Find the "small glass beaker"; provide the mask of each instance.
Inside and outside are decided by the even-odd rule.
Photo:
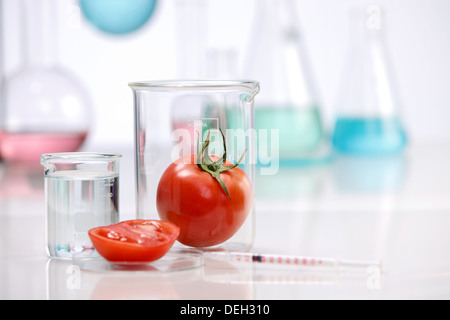
[[[141,82],[129,83],[134,95],[135,111],[135,132],[137,204],[137,217],[170,220],[181,228],[179,242],[185,245],[205,249],[219,249],[246,250],[252,247],[254,231],[254,177],[255,165],[254,98],[259,92],[259,83],[251,80],[210,80],[178,81],[167,81]],[[206,153],[215,161],[226,158],[225,165],[240,164],[232,171],[220,173],[218,177],[223,178],[225,188],[209,173],[200,168],[199,163],[207,158]],[[234,183],[240,181],[249,187],[245,195],[232,195],[235,190]],[[162,180],[170,170],[179,173],[177,177]],[[201,192],[195,192],[206,180],[208,184]],[[241,176],[227,181],[228,177],[237,173]],[[201,148],[209,140],[208,149]],[[226,188],[230,188],[228,197],[226,192]],[[209,178],[204,180],[204,174]]]
[[[88,235],[88,230],[98,226],[114,224],[119,222],[119,163],[122,156],[118,154],[90,153],[77,153],[67,153],[45,154],[41,156],[41,163],[45,170],[46,225],[47,252],[50,257],[61,258],[71,258],[74,253],[83,253],[91,254],[94,249]]]

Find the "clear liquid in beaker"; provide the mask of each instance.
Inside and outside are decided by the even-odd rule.
[[[73,254],[83,252],[90,252],[94,249],[87,233],[89,229],[99,226],[114,224],[119,222],[118,194],[119,182],[118,174],[113,172],[59,171],[45,177],[45,182],[47,201],[47,232],[48,254],[53,257],[66,258],[71,258]]]
[[[398,117],[373,117],[369,118],[361,117],[339,117],[336,122],[333,138],[333,145],[339,152],[357,154],[387,154],[399,152],[404,148],[407,142],[406,134]]]

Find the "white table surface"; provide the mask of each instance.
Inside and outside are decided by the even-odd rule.
[[[257,177],[256,240],[252,252],[335,258],[362,261],[382,261],[382,267],[371,266],[348,272],[337,269],[310,269],[290,266],[280,267],[269,265],[224,262],[206,259],[202,267],[183,271],[163,273],[99,273],[75,269],[70,261],[52,260],[45,255],[45,242],[43,173],[40,167],[34,168],[0,163],[0,299],[450,299],[450,145],[442,144],[411,146],[404,156],[385,159],[353,159],[339,158],[329,165],[308,168],[282,169],[277,176]],[[121,171],[121,209],[122,219],[132,218],[134,210],[133,159],[131,150],[125,150]]]

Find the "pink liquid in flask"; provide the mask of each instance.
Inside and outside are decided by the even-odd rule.
[[[41,154],[48,153],[71,152],[77,151],[82,145],[86,138],[87,132],[75,133],[16,133],[0,132],[0,152],[1,158],[8,162],[23,163],[30,163],[39,164]]]

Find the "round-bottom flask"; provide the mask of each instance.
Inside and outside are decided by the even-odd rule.
[[[86,138],[89,130],[89,119],[87,107],[90,102],[85,90],[81,84],[70,74],[62,69],[56,68],[27,69],[16,74],[9,78],[5,85],[4,91],[5,97],[5,120],[0,148],[3,160],[10,162],[29,162],[38,163],[41,153],[71,152],[79,150]]]
[[[91,119],[90,108],[90,98],[86,89],[81,82],[69,71],[57,63],[56,10],[59,1],[53,0],[21,0],[18,4],[20,9],[21,27],[22,44],[21,51],[23,55],[20,68],[6,77],[2,91],[2,113],[0,118],[2,133],[0,148],[0,153],[4,161],[39,164],[40,155],[46,153],[72,152],[78,151],[85,140],[89,131]]]
[[[141,28],[149,20],[153,13],[158,0],[80,0],[80,7],[84,15],[92,25],[104,32],[118,35],[131,33]]]

